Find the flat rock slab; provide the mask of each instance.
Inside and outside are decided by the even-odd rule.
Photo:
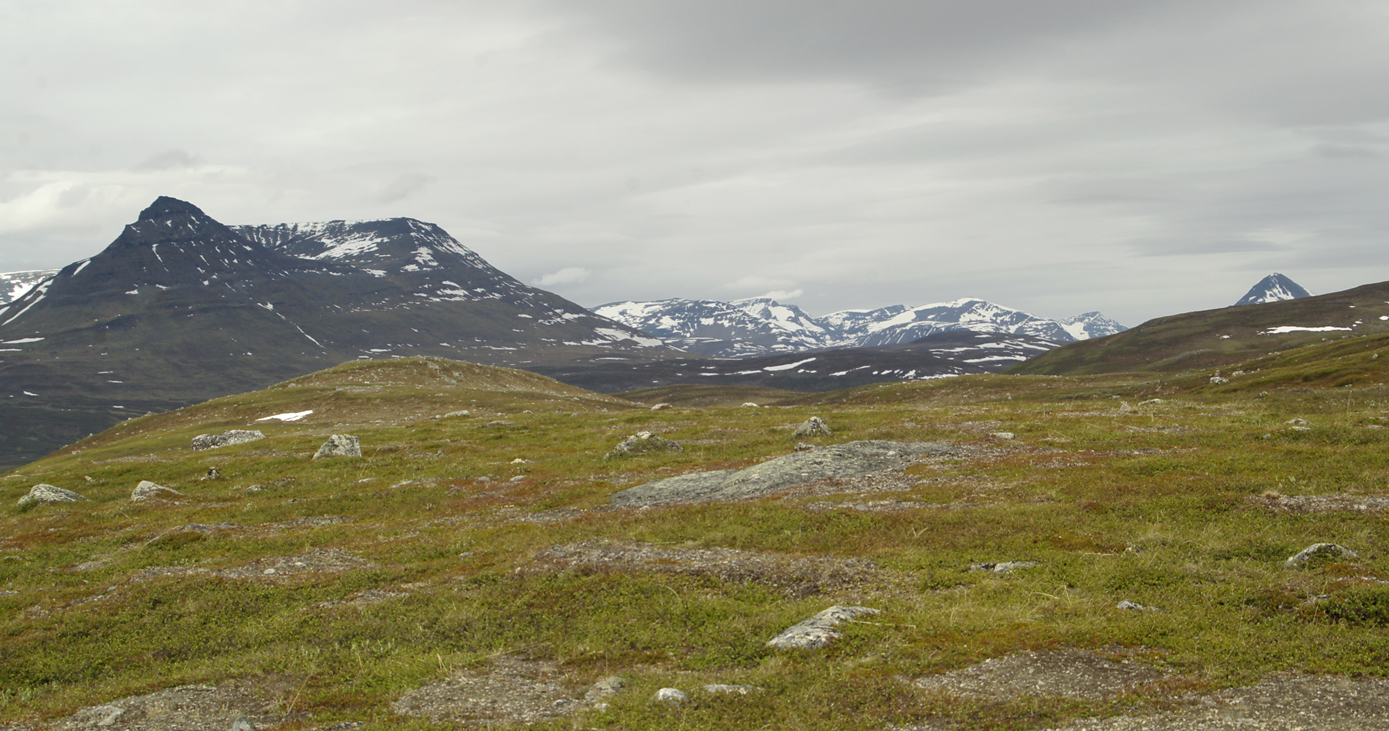
[[[919,457],[947,454],[952,449],[944,444],[922,442],[856,441],[791,454],[745,468],[694,473],[663,479],[621,491],[612,496],[611,503],[618,506],[636,506],[754,499],[801,484],[827,479],[857,477],[876,472],[903,469]]]
[[[1080,720],[1050,731],[1367,731],[1371,729],[1389,729],[1389,679],[1380,678],[1353,680],[1338,677],[1292,674],[1275,676],[1253,686],[1234,688],[1198,697],[1186,708],[1163,713]]]
[[[391,711],[400,715],[429,719],[435,723],[448,722],[469,726],[491,727],[501,724],[528,724],[567,716],[587,705],[562,683],[563,678],[552,664],[503,657],[484,670],[462,673],[452,678],[419,688],[406,694],[391,705]]]
[[[44,483],[40,483],[33,486],[29,492],[18,500],[17,505],[22,506],[32,502],[45,503],[77,502],[88,499],[84,496],[75,492]]]
[[[837,628],[841,623],[853,621],[860,616],[880,613],[878,609],[854,606],[833,606],[785,630],[765,644],[776,649],[818,649],[839,638],[840,634]]]
[[[245,689],[204,686],[182,686],[84,708],[70,716],[33,727],[37,731],[72,731],[109,728],[124,731],[222,731],[230,729],[238,719],[245,719],[257,729],[270,729],[284,722],[284,718],[273,712],[273,703]]]
[[[1278,495],[1251,496],[1251,501],[1274,512],[1306,513],[1346,512],[1375,513],[1389,511],[1389,496],[1341,494],[1299,496]]]
[[[988,660],[959,670],[917,679],[914,684],[922,689],[942,691],[954,695],[983,698],[1008,699],[1030,696],[1062,697],[1083,700],[1100,701],[1166,677],[1162,672],[1133,661],[1116,661],[1095,653],[1076,649],[1022,652]]]
[[[133,574],[130,581],[138,583],[169,576],[214,576],[231,579],[248,579],[277,582],[308,574],[334,573],[373,567],[370,562],[340,549],[326,549],[318,548],[291,556],[273,556],[257,559],[247,565],[219,570],[212,570],[199,567],[152,567],[143,569]]]
[[[264,439],[265,435],[258,430],[230,430],[219,434],[204,434],[195,436],[192,440],[192,450],[201,451],[251,442]]]
[[[885,581],[876,564],[869,560],[798,556],[717,548],[708,549],[660,547],[642,543],[614,543],[596,539],[553,546],[537,555],[536,569],[546,571],[565,569],[595,572],[604,571],[661,573],[694,576],[713,576],[730,583],[750,583],[773,587],[793,598],[801,598],[825,592],[855,588]]]

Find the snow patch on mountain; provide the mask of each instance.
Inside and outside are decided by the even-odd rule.
[[[41,282],[56,275],[59,270],[33,270],[5,273],[0,273],[0,305],[5,305],[17,300]]]

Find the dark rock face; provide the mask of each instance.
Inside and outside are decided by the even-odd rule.
[[[1256,283],[1245,296],[1235,303],[1236,306],[1274,302],[1305,298],[1313,295],[1288,277],[1280,273],[1273,273]]]

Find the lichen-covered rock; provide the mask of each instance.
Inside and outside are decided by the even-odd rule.
[[[833,432],[820,416],[812,416],[798,427],[793,434],[795,438],[821,436],[830,436]]]
[[[1298,569],[1311,568],[1340,559],[1357,558],[1358,554],[1351,549],[1332,543],[1316,543],[1304,549],[1300,552],[1286,560],[1284,566],[1288,569]]]
[[[987,571],[999,574],[1007,573],[1021,569],[1034,567],[1040,565],[1037,561],[1007,561],[994,563],[990,562],[975,564],[969,567],[969,571]]]
[[[618,492],[610,500],[615,505],[642,505],[752,499],[800,484],[831,478],[851,478],[881,471],[906,468],[919,456],[947,454],[950,450],[946,445],[922,442],[857,441],[793,453],[739,470],[735,469],[693,473],[659,480]]]
[[[132,501],[139,502],[154,499],[172,499],[183,496],[183,494],[174,490],[149,481],[142,480],[134,489],[131,496]]]
[[[683,702],[687,700],[687,696],[684,692],[674,688],[663,688],[658,690],[653,699],[654,701],[675,704]]]
[[[200,451],[265,439],[265,435],[257,430],[230,430],[219,434],[204,434],[193,437],[191,448],[195,451]]]
[[[28,494],[20,498],[16,505],[23,506],[33,502],[43,503],[75,502],[88,499],[84,496],[75,492],[43,483],[39,483],[33,486]]]
[[[597,682],[585,693],[584,701],[601,710],[607,707],[607,700],[620,693],[627,683],[622,676],[609,676]]]
[[[356,436],[334,434],[318,450],[313,459],[328,457],[361,457],[360,442]]]
[[[824,646],[841,636],[836,627],[843,622],[851,621],[860,616],[879,613],[880,610],[866,607],[837,605],[829,608],[808,619],[788,628],[765,644],[776,649],[816,649]]]
[[[652,452],[673,451],[685,451],[679,443],[648,432],[642,431],[626,439],[604,456],[604,460]]]

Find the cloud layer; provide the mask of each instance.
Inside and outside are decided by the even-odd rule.
[[[400,3],[294,1],[213,6],[146,0],[117,4],[72,0],[0,8],[0,76],[8,92],[0,107],[0,271],[57,266],[97,252],[157,194],[184,197],[228,224],[411,216],[439,223],[498,267],[588,305],[627,299],[747,297],[771,291],[815,312],[978,296],[1054,318],[1097,309],[1129,325],[1168,313],[1228,305],[1269,271],[1281,271],[1318,293],[1389,278],[1381,240],[1389,225],[1389,94],[1389,11],[1381,4],[1347,0],[967,2],[778,0]]]

